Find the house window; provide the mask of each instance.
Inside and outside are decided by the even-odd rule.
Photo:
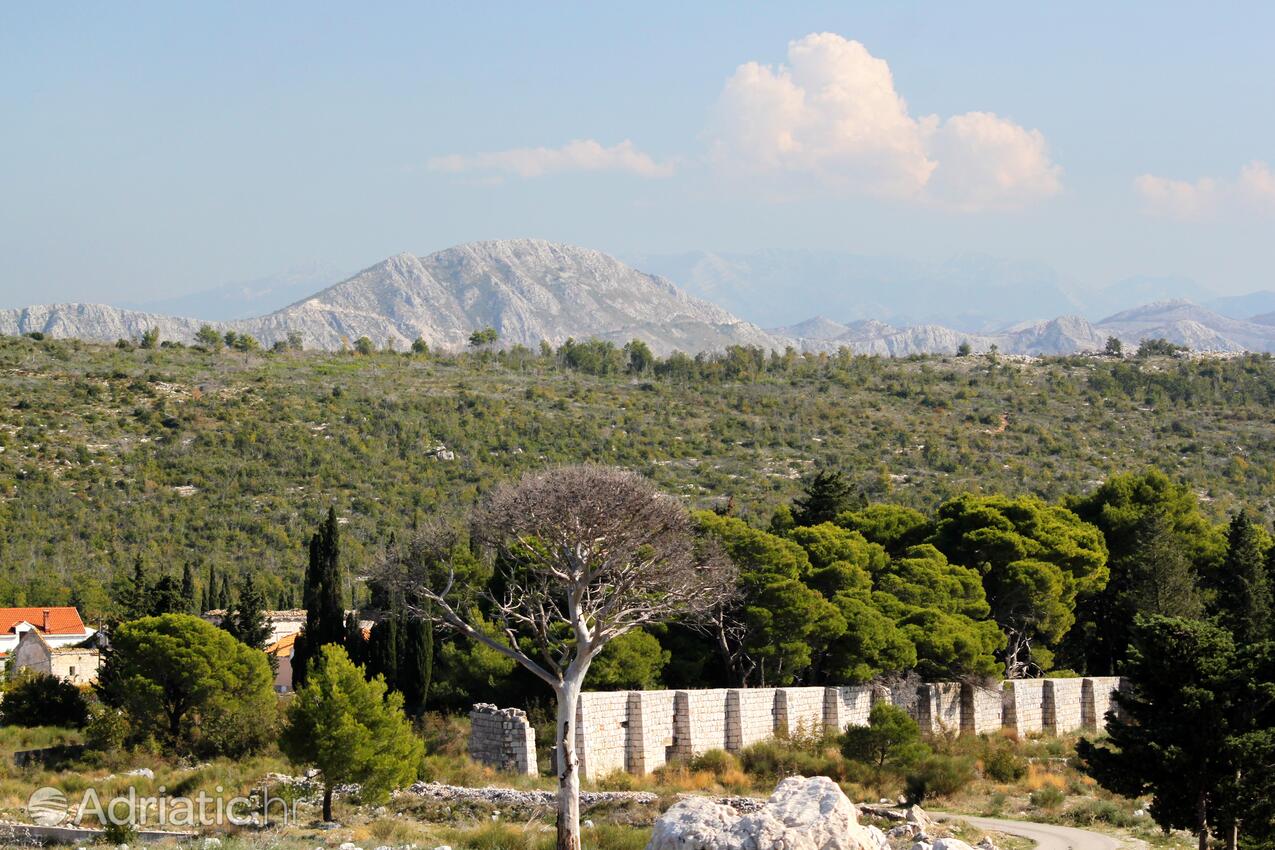
[[[74,666],[70,666],[69,669],[69,673],[70,677],[75,677],[76,673],[76,667]]]

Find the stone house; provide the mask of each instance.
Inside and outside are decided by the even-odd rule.
[[[79,686],[88,686],[95,682],[101,665],[101,655],[98,648],[90,646],[52,646],[38,631],[30,630],[23,632],[15,649],[11,654],[13,674],[26,670],[60,678]]]

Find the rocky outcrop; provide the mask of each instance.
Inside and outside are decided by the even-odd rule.
[[[675,804],[657,822],[646,850],[886,850],[888,844],[881,832],[859,824],[857,810],[834,781],[825,777],[791,777],[783,781],[762,808],[752,813],[742,814],[732,807],[703,798],[687,798]]]

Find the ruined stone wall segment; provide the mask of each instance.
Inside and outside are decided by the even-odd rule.
[[[874,688],[869,685],[824,688],[824,727],[827,731],[840,733],[850,726],[867,726],[871,708],[874,703]]]
[[[1043,731],[1051,735],[1064,735],[1081,728],[1083,719],[1082,704],[1083,680],[1078,678],[1043,679],[1042,722]]]
[[[919,687],[917,700],[916,719],[923,732],[931,734],[940,734],[946,732],[958,732],[961,728],[961,687],[959,683],[930,683]]]
[[[1118,677],[1091,677],[1083,680],[1082,691],[1082,727],[1097,732],[1105,732],[1107,726],[1106,713],[1115,707],[1113,695],[1122,685],[1122,679]]]
[[[961,734],[992,734],[999,731],[1003,724],[1003,689],[987,688],[965,682],[961,687]]]
[[[731,689],[727,692],[726,707],[726,749],[730,752],[739,752],[751,745],[772,738],[775,730],[776,689],[765,688]]]
[[[676,735],[675,724],[675,708],[676,694],[672,691],[635,691],[627,693],[628,719],[628,745],[627,770],[636,775],[644,775],[652,772],[664,765],[673,754]]]
[[[471,730],[469,741],[469,754],[474,761],[505,771],[535,776],[538,772],[536,761],[535,734],[527,719],[525,712],[517,709],[500,709],[488,704],[476,704],[470,712]]]
[[[675,752],[680,757],[689,758],[714,749],[726,750],[727,746],[727,690],[723,689],[677,691],[675,697],[675,729],[676,733]]]
[[[825,726],[824,712],[825,694],[828,689],[822,687],[778,688],[775,701],[775,733],[789,737],[804,736],[819,736],[823,734]]]
[[[1044,681],[1037,679],[1022,679],[1005,682],[1003,709],[1004,728],[1014,735],[1020,738],[1043,731],[1043,701]]]
[[[581,694],[577,707],[576,738],[580,775],[584,779],[595,780],[608,774],[626,770],[628,749],[628,692],[587,692]]]

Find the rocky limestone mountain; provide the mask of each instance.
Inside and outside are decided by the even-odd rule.
[[[217,329],[251,334],[266,346],[299,332],[306,348],[339,350],[366,335],[378,346],[392,345],[402,351],[420,336],[435,349],[461,350],[474,330],[491,326],[500,333],[500,344],[536,346],[543,340],[556,346],[570,337],[607,339],[618,344],[641,338],[658,353],[719,350],[735,343],[782,349],[786,343],[714,305],[687,295],[667,280],[640,272],[601,252],[534,239],[468,243],[424,257],[401,253],[294,304],[261,317],[229,322],[210,322]],[[202,322],[98,305],[71,304],[0,311],[0,333],[13,334],[34,332],[101,341],[138,337],[145,328],[160,327],[162,338],[190,342]]]
[[[639,338],[658,352],[715,350],[731,344],[777,346],[772,336],[715,305],[689,296],[665,279],[634,270],[613,257],[597,251],[536,240],[508,240],[465,244],[424,257],[400,254],[280,311],[243,323],[249,331],[265,339],[282,338],[289,331],[299,331],[308,346],[334,350],[363,335],[380,345],[409,346],[419,335],[433,347],[455,350],[464,348],[473,329],[491,326],[497,330],[503,343],[536,346],[542,339],[557,346],[568,338],[601,338],[621,344]]]
[[[500,333],[500,346],[560,344],[570,337],[606,339],[621,345],[637,337],[658,353],[715,351],[737,344],[781,351],[790,346],[802,352],[833,352],[843,347],[857,353],[896,357],[955,353],[963,344],[980,353],[994,348],[1006,354],[1058,355],[1101,350],[1110,335],[1134,349],[1142,339],[1161,337],[1199,351],[1275,351],[1275,325],[1268,316],[1250,320],[1231,319],[1188,301],[1163,301],[1116,313],[1097,323],[1072,315],[972,332],[938,322],[901,327],[866,318],[843,323],[822,316],[766,331],[715,305],[691,296],[666,279],[639,271],[602,252],[536,240],[472,242],[426,256],[399,254],[289,306],[257,318],[211,323],[217,330],[252,334],[266,347],[297,332],[308,349],[341,350],[365,335],[376,345],[404,350],[420,336],[434,349],[463,350],[473,330],[491,326]],[[0,334],[42,333],[52,336],[111,342],[121,338],[137,339],[148,328],[159,327],[162,339],[191,342],[203,321],[92,304],[64,304],[0,310]]]
[[[1098,323],[1098,328],[1129,343],[1151,338],[1163,338],[1198,351],[1275,351],[1275,328],[1257,322],[1234,319],[1226,317],[1186,300],[1173,300],[1149,304],[1109,316]]]
[[[190,341],[202,323],[198,320],[168,316],[95,304],[55,304],[34,306],[0,311],[0,335],[17,335],[39,332],[52,337],[111,342],[121,338],[136,339],[146,330],[159,327],[162,339]]]

